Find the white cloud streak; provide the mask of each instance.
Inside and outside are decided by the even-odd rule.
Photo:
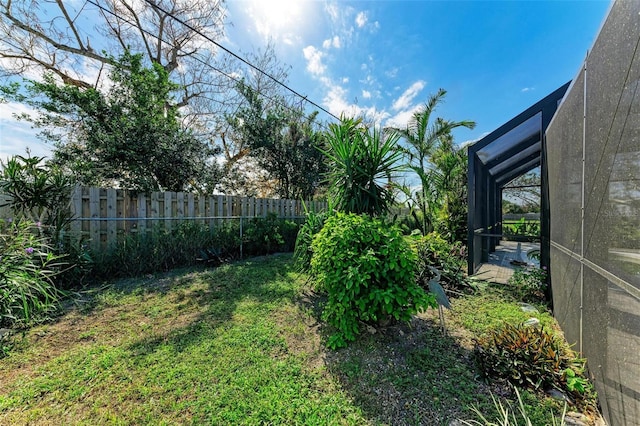
[[[426,84],[424,81],[420,80],[414,83],[397,99],[393,102],[392,107],[393,110],[398,111],[405,110],[409,108],[413,100],[425,86]]]

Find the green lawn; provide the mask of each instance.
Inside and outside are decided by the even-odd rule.
[[[230,424],[299,424],[303,425],[352,424],[420,424],[447,425],[455,418],[474,418],[469,405],[477,404],[486,412],[491,411],[490,392],[498,389],[479,381],[469,349],[470,332],[465,326],[472,308],[464,308],[462,298],[447,315],[448,335],[443,337],[434,310],[420,316],[407,325],[392,325],[367,332],[346,350],[330,351],[324,346],[327,333],[319,320],[320,296],[310,292],[306,277],[294,272],[290,255],[264,257],[214,269],[190,269],[114,283],[84,294],[55,322],[33,328],[22,337],[16,337],[10,356],[0,360],[0,424]],[[548,414],[548,402],[528,396],[532,410]],[[484,319],[494,314],[482,312]],[[471,324],[487,323],[481,319]]]

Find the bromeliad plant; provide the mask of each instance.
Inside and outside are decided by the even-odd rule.
[[[347,214],[338,212],[327,219],[323,228],[313,240],[312,272],[317,277],[321,290],[326,291],[328,298],[323,311],[323,319],[336,328],[337,332],[329,338],[328,346],[332,348],[344,347],[360,333],[361,323],[374,323],[388,319],[409,321],[414,314],[429,307],[438,307],[434,297],[415,283],[416,256],[398,228],[381,218],[373,218],[367,215]]]
[[[515,386],[537,390],[554,388],[571,393],[574,397],[588,404],[595,400],[594,394],[588,381],[584,376],[584,368],[585,360],[577,357],[564,340],[557,335],[541,327],[533,327],[522,324],[516,325],[505,324],[504,326],[491,332],[487,336],[476,341],[474,353],[480,367],[486,377],[497,378],[508,382]]]

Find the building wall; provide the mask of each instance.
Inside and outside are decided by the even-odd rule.
[[[595,382],[603,412],[610,425],[640,425],[640,1],[619,0],[614,3],[597,39],[546,132],[550,210],[551,279],[555,315],[562,327],[569,342],[588,359],[588,368]]]

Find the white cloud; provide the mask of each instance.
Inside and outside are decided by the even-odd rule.
[[[31,128],[31,125],[25,122],[16,120],[12,114],[31,113],[35,111],[25,105],[12,102],[0,104],[0,160],[4,161],[9,157],[15,155],[25,155],[28,147],[32,156],[51,156],[51,146],[47,145],[36,137],[38,130]]]
[[[341,48],[341,41],[340,37],[336,35],[332,38],[324,40],[323,43],[323,47],[324,49],[328,49],[331,47],[337,48]]]
[[[526,92],[535,90],[535,88],[533,87],[525,87],[521,89],[521,92]]]
[[[325,9],[328,14],[333,22],[337,21],[339,17],[339,8],[337,4],[335,3],[328,3],[325,5]]]
[[[405,128],[411,119],[413,115],[416,111],[420,109],[420,105],[416,105],[411,108],[401,111],[396,114],[388,119],[385,124],[385,127]]]
[[[396,67],[392,69],[385,72],[385,75],[390,78],[394,78],[397,76],[399,69]]]
[[[413,100],[425,86],[426,84],[424,81],[420,80],[411,85],[407,90],[405,90],[401,96],[393,102],[392,109],[397,111],[409,109],[410,105]]]
[[[319,75],[324,74],[326,68],[322,61],[324,53],[317,49],[313,46],[309,45],[303,49],[303,54],[307,62],[307,70],[311,73],[315,75]]]
[[[362,90],[362,97],[365,99],[370,99],[372,95],[370,94],[372,93],[366,90]]]
[[[365,12],[362,11],[357,14],[355,21],[358,28],[362,28],[367,22],[368,18]]]
[[[367,121],[371,121],[375,123],[381,123],[389,117],[389,115],[385,110],[379,111],[374,106],[366,107],[362,107],[347,100],[348,92],[346,89],[338,85],[332,84],[327,80],[325,80],[328,90],[327,94],[323,100],[323,103],[331,113],[337,116],[344,115],[348,117],[362,117]]]
[[[349,82],[349,78],[347,77],[343,77],[341,81],[342,81],[343,84],[345,84]]]
[[[485,131],[487,132],[484,132],[478,137],[474,139],[466,140],[459,144],[461,147],[465,147],[470,146],[482,139],[490,133],[491,132]]]

